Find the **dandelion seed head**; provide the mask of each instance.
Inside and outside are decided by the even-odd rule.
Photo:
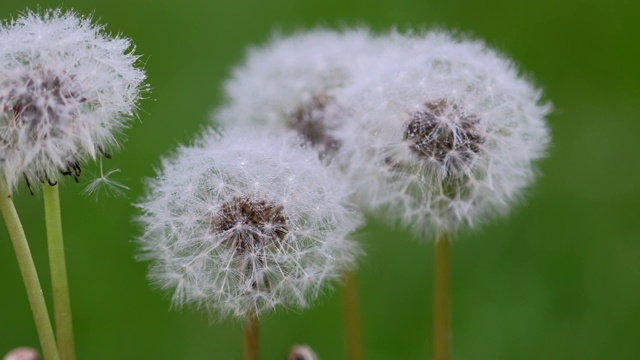
[[[4,182],[12,188],[23,177],[32,183],[46,180],[57,181],[60,174],[80,177],[80,163],[101,154],[109,156],[104,150],[117,145],[116,136],[127,124],[134,112],[138,98],[143,90],[144,73],[134,66],[138,58],[131,52],[132,46],[129,40],[104,34],[103,27],[71,12],[53,10],[39,14],[28,11],[15,20],[0,27],[0,168]]]
[[[511,61],[477,41],[454,38],[444,33],[432,33],[407,35],[395,33],[375,38],[381,54],[368,66],[362,66],[353,74],[353,85],[343,88],[341,102],[349,105],[351,110],[336,136],[342,145],[338,158],[349,179],[358,189],[357,201],[366,208],[414,230],[419,236],[428,237],[438,231],[454,231],[462,227],[472,227],[508,211],[535,177],[535,162],[545,155],[549,140],[549,132],[545,122],[550,106],[541,102],[541,91],[520,75]]]
[[[211,315],[243,317],[253,312],[259,315],[278,306],[303,309],[325,289],[328,281],[337,279],[345,269],[353,266],[357,248],[347,237],[361,224],[361,219],[348,205],[349,189],[332,175],[331,171],[318,160],[316,152],[299,146],[295,138],[258,134],[245,129],[228,131],[223,137],[208,135],[194,147],[181,147],[175,155],[164,159],[158,178],[149,181],[149,193],[138,205],[142,212],[138,219],[145,228],[140,240],[144,259],[151,261],[150,278],[157,286],[172,293],[174,307],[189,306],[207,310]]]
[[[308,144],[316,150],[321,158],[329,160],[341,145],[332,134],[340,125],[344,113],[350,111],[339,102],[339,94],[344,85],[350,82],[351,74],[359,63],[376,52],[372,45],[370,33],[364,29],[347,29],[340,31],[316,29],[290,36],[276,35],[267,44],[250,50],[244,62],[234,70],[232,76],[225,84],[226,104],[214,111],[212,118],[226,127],[237,124],[246,125],[259,125],[283,133],[293,132],[297,134]]]

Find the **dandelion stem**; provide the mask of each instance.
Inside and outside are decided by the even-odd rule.
[[[433,305],[434,317],[434,360],[449,360],[451,356],[452,329],[451,328],[451,244],[450,235],[446,233],[442,233],[436,239],[435,249],[434,276],[434,301]]]
[[[62,360],[75,360],[75,354],[72,318],[64,250],[59,193],[57,186],[48,186],[44,185],[44,203],[49,255],[51,277],[53,294],[56,329],[59,352]]]
[[[28,297],[36,326],[43,353],[46,360],[58,360],[59,356],[51,323],[33,259],[30,250],[23,228],[12,200],[12,195],[9,189],[5,185],[0,182],[0,210],[5,221],[16,255],[19,266],[27,292]]]
[[[344,303],[345,321],[346,331],[348,360],[361,360],[364,358],[363,349],[360,309],[359,302],[357,277],[355,271],[349,271],[345,274],[344,297],[343,299]]]
[[[259,320],[255,312],[251,312],[247,317],[245,324],[245,360],[259,360]]]

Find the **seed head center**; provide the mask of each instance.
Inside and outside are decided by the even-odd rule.
[[[435,161],[441,165],[446,166],[451,162],[462,162],[468,166],[479,152],[485,140],[484,134],[479,127],[480,118],[473,114],[466,113],[456,105],[444,99],[425,103],[425,109],[414,112],[404,130],[403,139],[408,141],[409,147],[413,153],[424,160]]]
[[[8,100],[14,115],[14,120],[16,124],[20,124],[35,128],[43,124],[56,124],[64,117],[74,117],[77,110],[77,104],[86,101],[78,95],[77,92],[72,90],[73,84],[68,83],[69,79],[63,80],[59,75],[47,70],[33,70],[21,77],[21,84],[14,84],[14,89],[10,92]]]
[[[287,126],[295,131],[320,152],[321,158],[335,153],[340,147],[340,141],[331,135],[326,119],[327,115],[327,107],[334,101],[331,96],[324,94],[317,94],[312,96],[310,100],[302,103],[290,114],[287,120]]]
[[[283,211],[284,206],[263,200],[258,200],[247,197],[234,197],[233,199],[223,204],[214,220],[214,231],[224,234],[224,239],[240,253],[255,251],[263,247],[280,243],[289,231]]]

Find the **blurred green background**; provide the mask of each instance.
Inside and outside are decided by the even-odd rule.
[[[190,139],[208,120],[208,112],[221,101],[220,86],[249,45],[263,43],[274,29],[294,30],[319,25],[365,24],[376,30],[441,27],[468,31],[509,55],[545,90],[545,97],[556,105],[549,121],[554,139],[550,157],[540,164],[543,175],[510,217],[486,225],[479,231],[457,236],[454,248],[454,359],[640,359],[640,220],[639,120],[640,78],[638,49],[640,2],[612,1],[398,0],[394,1],[282,0],[191,0],[33,1],[5,0],[0,3],[0,18],[8,19],[26,8],[72,7],[84,14],[93,14],[113,32],[120,32],[134,40],[145,64],[152,91],[141,104],[140,119],[128,130],[125,148],[104,165],[120,169],[124,183],[131,187],[127,198],[107,197],[94,201],[79,194],[83,187],[68,180],[62,186],[63,219],[79,359],[241,359],[242,329],[241,322],[210,323],[205,315],[192,311],[171,311],[169,299],[147,286],[146,264],[135,262],[137,227],[132,221],[132,202],[142,193],[142,178],[152,176],[161,156]],[[368,359],[426,359],[431,357],[431,326],[432,244],[414,241],[411,235],[371,221],[362,238],[368,256],[362,257],[360,278],[364,331]],[[284,359],[290,345],[308,342],[323,359],[344,359],[344,344],[340,302],[341,290],[337,289],[323,297],[313,309],[303,312],[280,311],[265,317],[261,340],[263,359]],[[17,265],[4,224],[0,229],[0,354],[21,345],[39,346]],[[26,229],[48,301],[50,296],[41,196],[30,196],[25,186],[21,186],[16,202]],[[97,172],[96,164],[84,168]]]

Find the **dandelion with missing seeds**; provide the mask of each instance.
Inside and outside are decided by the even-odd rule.
[[[180,147],[175,155],[165,159],[159,176],[149,182],[149,194],[138,206],[143,211],[139,219],[145,229],[140,241],[144,259],[151,261],[149,277],[154,284],[172,293],[173,305],[180,307],[190,305],[221,317],[234,316],[246,319],[246,358],[257,359],[258,316],[277,307],[304,308],[322,292],[328,281],[337,279],[345,269],[354,266],[356,247],[347,237],[361,224],[360,218],[347,204],[349,192],[346,186],[334,178],[328,168],[322,165],[313,151],[307,149],[293,150],[299,145],[293,137],[277,138],[240,129],[228,132],[221,139],[211,134],[196,147]]]
[[[27,276],[21,259],[30,256],[17,214],[12,210],[11,195],[22,178],[32,193],[43,185],[58,344],[61,359],[75,359],[62,234],[58,188],[55,186],[65,174],[77,181],[81,174],[81,164],[86,160],[96,158],[98,153],[110,159],[109,148],[117,146],[116,135],[123,130],[132,116],[141,93],[145,76],[143,71],[135,67],[138,57],[133,54],[130,40],[105,34],[103,26],[92,24],[90,19],[81,17],[72,12],[56,11],[39,13],[28,12],[0,28],[0,194],[4,216],[12,233],[12,239],[23,238],[25,243],[18,255],[32,305],[37,322],[48,319],[43,299],[35,301],[31,296],[41,297],[35,269]],[[45,357],[53,359],[58,355],[47,324],[42,324],[38,326]],[[17,254],[19,246],[14,242]]]
[[[107,150],[117,144],[116,135],[124,129],[132,116],[139,98],[145,76],[143,71],[134,66],[139,58],[131,53],[132,45],[128,39],[104,35],[102,26],[92,24],[90,19],[82,18],[71,12],[50,11],[43,15],[27,13],[1,30],[0,39],[0,167],[5,185],[12,189],[22,177],[31,185],[46,181],[53,184],[64,174],[77,180],[81,173],[81,163],[88,159],[94,159],[98,153],[110,159]]]

